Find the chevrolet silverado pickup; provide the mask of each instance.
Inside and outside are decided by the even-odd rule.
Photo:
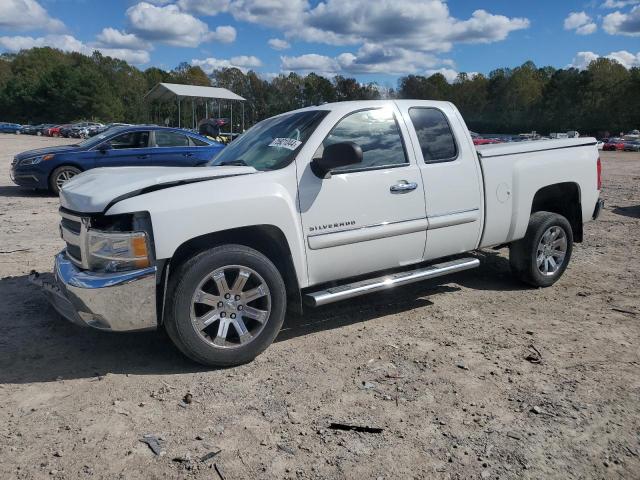
[[[60,232],[67,247],[55,257],[53,281],[34,272],[30,278],[42,288],[59,314],[76,323],[112,332],[164,328],[177,347],[194,361],[213,366],[229,366],[249,362],[266,349],[277,335],[288,309],[301,312],[303,305],[318,306],[472,268],[480,263],[474,251],[485,247],[508,247],[511,267],[517,278],[536,287],[549,287],[560,278],[570,262],[573,243],[583,241],[583,224],[600,214],[601,169],[595,138],[581,138],[484,145],[476,148],[460,113],[451,102],[392,100],[335,103],[300,109],[261,121],[202,167],[125,167],[96,169],[77,175],[60,190]]]

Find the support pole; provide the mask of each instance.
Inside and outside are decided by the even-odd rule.
[[[242,108],[242,129],[241,133],[244,133],[245,131],[245,106],[244,102],[241,102]]]
[[[231,141],[233,138],[233,102],[231,102],[230,107],[230,115],[231,133]]]
[[[180,97],[178,97],[178,128],[180,128],[181,122],[181,118]]]

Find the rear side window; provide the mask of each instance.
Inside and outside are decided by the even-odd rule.
[[[335,125],[322,144],[321,149],[335,143],[346,142],[354,142],[360,146],[363,152],[363,160],[361,164],[348,166],[334,169],[333,173],[338,173],[355,170],[362,170],[398,166],[408,164],[401,135],[393,113],[390,109],[382,108],[355,112],[345,117]],[[321,150],[315,154],[321,157]]]
[[[450,161],[454,160],[457,156],[457,148],[455,140],[449,124],[443,112],[434,108],[410,108],[409,115],[414,126],[422,152],[425,163],[432,163]]]
[[[189,146],[189,138],[185,135],[175,132],[157,130],[159,131],[155,131],[155,140],[157,147],[184,147]]]
[[[206,142],[200,139],[192,137],[189,137],[191,141],[193,146],[209,146],[209,143]]]

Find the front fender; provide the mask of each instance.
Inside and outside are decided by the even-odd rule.
[[[161,259],[171,258],[180,245],[193,238],[212,233],[254,225],[271,225],[280,229],[284,234],[290,249],[299,285],[304,288],[308,284],[302,233],[297,205],[297,187],[294,163],[280,170],[233,177],[221,178],[163,189],[122,200],[111,207],[105,214],[111,215],[141,211],[149,211],[153,229],[156,258]]]

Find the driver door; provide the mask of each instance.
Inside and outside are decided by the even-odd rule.
[[[351,112],[337,121],[314,154],[314,158],[322,156],[323,149],[330,144],[349,141],[357,143],[363,150],[363,163],[331,170],[331,178],[320,178],[314,174],[309,163],[302,172],[298,168],[299,198],[307,258],[310,285],[420,262],[424,252],[427,227],[423,186],[419,168],[411,151],[405,147],[404,138],[408,138],[396,108],[388,103],[379,108],[372,108]]]
[[[152,156],[151,154],[153,150],[149,146],[150,131],[133,131],[120,134],[106,141],[110,148],[106,150],[100,150],[100,146],[95,148],[96,167],[137,166],[145,166],[153,164]]]

